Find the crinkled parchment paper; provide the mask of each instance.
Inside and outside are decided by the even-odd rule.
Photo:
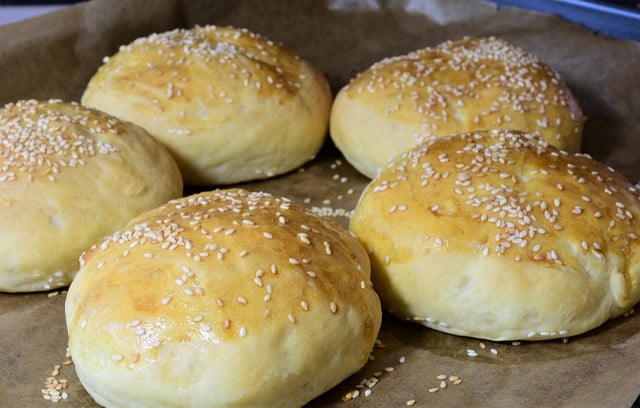
[[[553,16],[509,8],[497,10],[493,4],[475,0],[401,0],[195,1],[93,0],[31,20],[0,27],[0,104],[28,98],[78,101],[86,84],[105,56],[113,54],[119,46],[149,33],[207,23],[245,27],[289,46],[316,65],[328,78],[335,94],[354,75],[379,59],[465,36],[495,35],[516,44],[539,56],[564,76],[588,116],[582,150],[621,171],[635,184],[640,176],[640,44],[602,36]],[[584,407],[629,407],[640,393],[640,312],[608,322],[592,332],[567,341],[527,342],[518,345],[451,336],[385,316],[380,336],[381,346],[374,350],[374,358],[359,372],[310,404],[314,407],[402,406],[415,399],[415,406]],[[53,404],[43,399],[40,391],[55,366],[65,361],[64,291],[47,294],[0,294],[0,405],[8,407],[43,407]],[[345,162],[329,140],[319,156],[299,170],[273,180],[244,184],[248,188],[290,197],[294,202],[333,217],[346,228],[349,215],[367,181]],[[62,366],[56,379],[68,379],[68,399],[59,403],[69,407],[95,407],[76,377],[72,365]],[[347,403],[341,399],[355,389],[361,394]],[[363,380],[370,386],[369,391],[357,387]],[[457,376],[463,381],[456,385],[450,376]]]

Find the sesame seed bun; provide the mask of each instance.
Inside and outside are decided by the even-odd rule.
[[[333,140],[349,162],[362,173],[371,178],[394,157],[432,137],[485,129],[506,128],[537,134],[554,146],[570,152],[579,152],[584,118],[578,103],[560,75],[536,57],[500,39],[489,37],[449,41],[432,48],[426,48],[404,55],[382,60],[361,73],[337,94],[331,113],[330,133]]]
[[[640,246],[639,235],[640,203],[636,191],[620,174],[583,154],[571,154],[557,150],[535,136],[515,131],[493,130],[436,138],[399,156],[366,188],[354,212],[350,227],[371,254],[373,282],[385,308],[395,315],[444,332],[493,340],[538,340],[571,336],[586,332],[627,311],[640,300]]]
[[[81,258],[82,268],[70,288],[65,305],[70,349],[81,383],[98,403],[112,407],[161,406],[165,407],[300,406],[342,381],[366,363],[381,324],[380,302],[371,285],[369,259],[363,248],[346,230],[327,219],[310,214],[282,198],[236,189],[207,192],[176,200],[138,217],[122,230],[86,252]]]
[[[198,26],[191,29],[178,29],[137,39],[106,60],[88,84],[82,98],[82,104],[97,108],[140,125],[168,147],[178,163],[187,185],[220,185],[271,177],[295,169],[315,156],[325,140],[332,96],[327,82],[321,73],[291,50],[247,30],[230,27]]]
[[[124,225],[133,217],[182,194],[182,181],[178,167],[166,149],[139,127],[119,120],[106,114],[74,104],[51,100],[41,102],[29,100],[5,105],[0,111],[0,230],[3,236],[0,246],[0,291],[15,292],[41,291],[67,286],[79,269],[78,258],[82,252],[97,240]]]

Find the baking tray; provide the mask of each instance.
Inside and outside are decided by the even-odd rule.
[[[559,0],[495,0],[499,6],[513,6],[555,14],[569,21],[582,25],[602,34],[629,40],[640,41],[640,3],[636,1],[625,0],[611,1]]]
[[[261,1],[156,0],[151,8],[145,0],[95,0],[73,5],[53,13],[0,28],[0,104],[26,98],[77,100],[104,56],[113,54],[119,46],[149,33],[208,23],[246,27],[292,47],[326,74],[334,94],[357,73],[379,59],[469,35],[496,35],[541,57],[564,76],[588,117],[585,127],[583,150],[625,174],[634,184],[640,180],[640,87],[640,44],[599,34],[554,15],[472,0],[372,1],[337,0]],[[402,406],[415,399],[415,406],[622,407],[632,406],[640,391],[640,313],[631,313],[568,341],[526,342],[490,342],[444,334],[385,315],[374,358],[363,369],[308,405],[315,407],[379,407]],[[64,291],[35,294],[0,294],[0,327],[1,373],[0,405],[10,407],[43,407],[52,405],[43,399],[40,390],[56,365],[60,365],[56,379],[67,379],[67,407],[95,407],[75,375],[72,362],[65,366],[66,330],[64,323]],[[297,203],[348,226],[348,216],[368,180],[353,170],[328,140],[318,157],[298,170],[267,181],[241,184],[246,188],[287,196]],[[447,375],[448,388],[440,388],[439,375]],[[355,391],[360,392],[356,398],[346,401],[342,399]],[[458,376],[463,383],[454,385],[451,376]],[[372,394],[364,395],[368,385]]]

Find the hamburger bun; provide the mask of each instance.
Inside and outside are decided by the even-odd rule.
[[[330,131],[333,141],[349,162],[362,173],[371,178],[394,157],[432,137],[485,129],[508,128],[539,135],[553,146],[572,152],[579,152],[584,118],[577,101],[560,75],[534,55],[497,38],[487,37],[445,42],[435,47],[422,49],[408,54],[382,60],[361,73],[338,93],[331,111]]]
[[[77,105],[53,100],[43,101],[27,100],[5,105],[0,111],[0,228],[3,237],[0,246],[0,291],[15,292],[43,291],[68,286],[79,268],[78,258],[82,252],[97,240],[123,226],[133,217],[182,194],[182,180],[178,167],[166,149],[139,127],[94,110]]]
[[[541,340],[578,335],[626,312],[640,300],[640,252],[639,233],[640,205],[637,192],[621,174],[583,154],[570,154],[556,149],[533,135],[515,131],[493,130],[435,138],[400,155],[374,179],[362,195],[351,220],[350,228],[371,254],[372,278],[384,307],[396,316],[448,333],[492,340]]]
[[[321,73],[291,50],[247,30],[231,27],[197,26],[191,29],[178,29],[141,38],[120,48],[116,54],[107,59],[91,79],[82,97],[82,104],[99,109],[138,124],[167,146],[175,158],[188,185],[221,185],[271,177],[293,170],[313,158],[322,146],[326,136],[332,95],[327,82]]]
[[[363,248],[346,230],[331,221],[308,213],[283,198],[236,189],[212,191],[174,200],[131,221],[125,228],[91,248],[81,258],[82,268],[69,290],[65,305],[70,350],[80,381],[97,403],[111,407],[160,406],[164,407],[301,406],[343,380],[366,364],[381,324],[380,302],[371,285],[369,260]]]

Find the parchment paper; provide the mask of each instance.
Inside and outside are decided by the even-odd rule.
[[[334,94],[354,75],[379,59],[469,35],[496,35],[537,54],[565,77],[588,117],[584,133],[583,151],[623,172],[634,184],[640,176],[640,44],[601,36],[550,15],[508,8],[497,10],[493,4],[475,0],[386,0],[264,1],[94,0],[31,20],[0,27],[0,104],[28,98],[78,101],[85,86],[105,55],[112,55],[120,45],[153,32],[208,23],[244,27],[290,46],[318,67],[330,81]],[[311,407],[383,407],[406,406],[407,401],[415,400],[415,406],[576,407],[629,407],[640,393],[640,311],[609,322],[590,333],[564,341],[500,343],[448,335],[385,316],[379,338],[382,343],[364,369],[313,402]],[[64,291],[47,294],[0,294],[0,407],[45,407],[54,403],[43,400],[40,390],[55,365],[65,361]],[[299,170],[268,181],[243,184],[247,188],[287,196],[297,203],[333,217],[346,228],[349,214],[368,180],[351,168],[328,140],[319,157]],[[71,365],[62,367],[57,379],[68,378],[68,399],[59,403],[69,407],[96,407],[79,382]],[[368,397],[362,387],[358,397],[346,402],[341,399],[375,374],[377,382]],[[448,377],[441,389],[439,375],[458,376],[463,382],[455,386]]]

